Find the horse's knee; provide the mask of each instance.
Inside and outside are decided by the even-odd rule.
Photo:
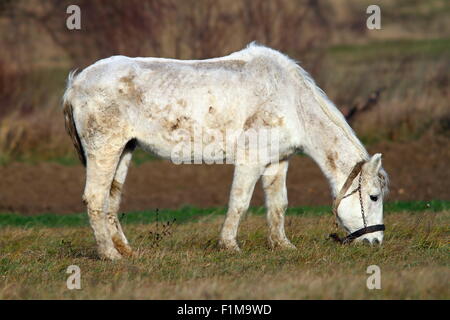
[[[284,213],[286,210],[288,206],[288,202],[287,199],[276,199],[275,201],[274,199],[269,207],[269,209],[273,209],[272,210],[277,212]]]
[[[277,216],[284,214],[288,206],[288,202],[287,199],[271,199],[271,201],[268,201],[266,204],[267,210],[269,215],[279,215]]]
[[[96,192],[95,193],[95,190],[86,189],[82,197],[82,199],[85,205],[86,205],[89,212],[94,211],[102,211],[105,203],[106,197],[101,195],[103,194],[102,193]]]
[[[267,215],[269,220],[269,222],[274,222],[277,224],[281,221],[284,215],[285,209],[281,207],[276,207],[278,208],[274,208],[268,209]]]
[[[236,214],[240,215],[244,213],[248,210],[249,205],[245,204],[240,204],[235,206],[234,206],[232,210],[232,212],[234,212]]]

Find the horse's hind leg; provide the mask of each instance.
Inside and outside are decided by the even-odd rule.
[[[262,183],[265,194],[265,198],[267,210],[267,218],[269,226],[269,242],[272,247],[289,248],[296,248],[286,237],[284,227],[284,221],[285,213],[288,203],[287,195],[286,180],[288,165],[288,161],[285,160],[278,163],[275,163],[268,166],[262,177]]]
[[[125,181],[132,156],[132,154],[135,148],[135,141],[130,141],[125,148],[121,157],[110,189],[109,198],[109,204],[107,216],[108,223],[107,225],[109,229],[114,246],[123,256],[131,256],[133,252],[123,231],[119,220],[117,216],[119,210],[123,185]]]
[[[236,165],[231,189],[228,209],[225,221],[222,228],[219,244],[222,248],[232,250],[238,251],[240,250],[236,240],[237,232],[240,220],[242,216],[247,210],[253,193],[254,187],[260,176],[262,171],[260,167],[253,167],[242,165]]]
[[[119,149],[111,145],[105,144],[106,145],[94,150],[86,150],[87,157],[86,174],[86,184],[83,198],[86,204],[91,227],[92,227],[97,244],[100,257],[113,260],[121,258],[121,254],[116,249],[113,243],[109,229],[106,214],[111,186],[117,167],[122,152],[122,148]]]

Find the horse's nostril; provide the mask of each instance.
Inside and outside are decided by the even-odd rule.
[[[364,239],[363,240],[363,244],[368,245],[370,245],[370,241],[366,238]]]
[[[375,238],[376,239],[373,239],[372,243],[375,245],[379,245],[380,243],[380,241],[379,240]]]

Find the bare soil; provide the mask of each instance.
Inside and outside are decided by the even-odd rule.
[[[150,161],[139,166],[133,165],[130,169],[125,188],[122,212],[160,208],[169,208],[174,209],[188,205],[199,207],[222,207],[227,205],[233,170],[232,165],[175,165],[167,161]],[[47,212],[63,214],[85,211],[81,199],[85,178],[83,166],[65,166],[53,163],[42,163],[35,165],[20,163],[14,163],[0,168],[0,212],[18,212],[29,215]],[[450,199],[450,139],[441,137],[429,136],[416,141],[405,143],[380,143],[369,148],[370,153],[379,152],[383,153],[384,166],[390,176],[391,183],[388,201],[403,200],[426,200],[437,199],[446,200]],[[289,206],[331,204],[330,190],[327,181],[317,166],[309,157],[295,156],[291,159],[288,177]],[[263,204],[263,193],[260,185],[257,185],[251,205],[258,206]]]

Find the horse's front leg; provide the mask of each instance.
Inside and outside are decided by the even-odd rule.
[[[238,251],[240,250],[236,240],[237,232],[240,220],[243,214],[247,211],[255,185],[261,175],[262,169],[258,167],[243,165],[236,165],[235,167],[234,176],[231,189],[228,209],[225,221],[222,228],[219,244],[222,248],[230,250]]]
[[[262,183],[265,194],[265,198],[267,210],[267,217],[269,228],[269,242],[272,248],[278,247],[281,248],[290,248],[295,249],[295,247],[288,239],[285,234],[284,223],[285,213],[288,203],[287,195],[286,180],[288,165],[288,161],[287,160],[275,163],[267,167],[262,178]]]

